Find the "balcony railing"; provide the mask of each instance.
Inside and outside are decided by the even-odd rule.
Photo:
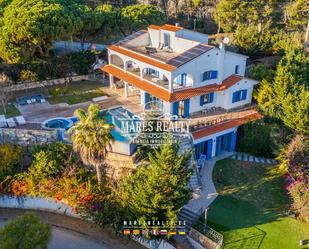
[[[221,108],[211,108],[213,109],[206,112],[201,111],[192,115],[191,114],[190,130],[191,132],[199,130],[217,124],[246,117],[256,113],[257,112],[254,105],[250,105],[236,110],[230,111],[228,112]]]
[[[165,88],[168,89],[169,87],[169,83],[167,79],[165,80],[163,80],[159,78],[156,76],[149,74],[151,75],[147,74],[145,74],[143,75],[143,79],[144,79],[148,81],[150,81],[150,82]]]

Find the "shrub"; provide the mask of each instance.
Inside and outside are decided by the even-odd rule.
[[[299,216],[302,219],[309,221],[309,176],[307,168],[309,164],[309,141],[308,137],[301,135],[297,135],[290,143],[289,145],[281,150],[279,155],[277,159],[279,159],[281,164],[280,166],[283,170],[287,171],[286,176],[286,187],[292,199],[292,208]]]
[[[59,88],[52,88],[49,92],[53,99],[54,98],[58,98],[56,97],[60,96],[61,92],[61,89]]]
[[[248,69],[248,74],[249,78],[252,78],[256,80],[260,81],[264,79],[270,82],[272,81],[275,75],[275,71],[271,69],[265,64],[258,64],[256,65],[250,65]]]
[[[28,69],[23,69],[22,71],[21,69],[20,75],[20,79],[24,82],[37,81],[38,79],[38,77],[36,73]]]
[[[55,177],[60,175],[68,165],[70,161],[70,149],[68,145],[61,142],[58,142],[50,144],[44,145],[40,145],[34,148],[33,153],[33,161],[32,165],[29,170],[32,175],[36,175],[39,177]]]
[[[7,222],[4,227],[0,229],[0,249],[15,249],[19,248],[28,249],[43,249],[47,248],[50,236],[51,236],[51,229],[49,225],[45,224],[35,215],[32,213],[28,212],[23,215],[18,217],[14,220]]]
[[[89,51],[81,51],[83,52],[78,52],[70,54],[70,58],[71,60],[72,66],[76,74],[81,75],[89,74],[88,73],[91,68],[91,66],[95,61],[95,55]]]
[[[263,122],[253,122],[245,125],[239,128],[238,134],[237,145],[237,151],[249,153],[254,155],[268,157],[273,157],[273,154],[271,146],[271,133],[272,129],[271,125],[269,125]]]
[[[309,223],[309,177],[308,175],[295,181],[289,186],[288,190],[293,202],[292,207],[292,208],[299,216],[299,218]]]
[[[6,176],[11,175],[17,172],[21,167],[22,158],[23,152],[21,146],[16,146],[8,144],[3,144],[5,145],[0,145],[0,156],[1,160],[0,165],[0,181],[4,179]]]

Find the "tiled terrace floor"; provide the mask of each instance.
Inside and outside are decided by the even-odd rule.
[[[65,103],[56,104],[52,105],[48,103],[40,103],[32,104],[24,106],[20,106],[19,109],[22,114],[27,122],[32,123],[40,123],[48,119],[58,117],[68,117],[73,116],[74,111],[78,108],[87,109],[92,102],[88,101],[90,102],[86,102],[73,105],[70,106]],[[99,105],[100,109],[106,109],[117,106],[123,106],[130,111],[135,113],[139,113],[143,110],[140,104],[139,96],[132,96],[127,99],[123,97],[124,95],[124,89],[117,89],[117,90],[107,87],[102,90],[107,93],[110,97],[106,100],[95,103]]]

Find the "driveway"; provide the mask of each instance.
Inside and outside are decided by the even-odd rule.
[[[93,241],[86,237],[86,236],[76,232],[65,229],[58,228],[53,226],[52,229],[52,237],[48,247],[50,249],[117,249],[116,247],[112,248],[102,244]],[[0,220],[0,227],[1,227],[5,224],[5,220]]]

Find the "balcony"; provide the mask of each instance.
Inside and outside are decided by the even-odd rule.
[[[167,78],[161,79],[155,75],[151,74],[143,74],[143,79],[160,86],[165,88],[168,89],[169,89],[169,82]]]
[[[234,120],[236,120],[248,117],[257,114],[256,110],[255,105],[251,105],[236,109],[227,111],[222,108],[212,108],[209,110],[205,110],[190,114],[190,131],[192,132],[196,131],[218,124]]]

